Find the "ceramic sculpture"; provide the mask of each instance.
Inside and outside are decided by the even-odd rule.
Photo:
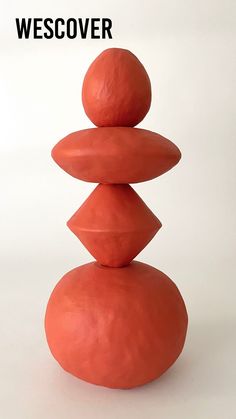
[[[151,101],[151,83],[144,67],[132,53],[124,49],[112,48],[105,51],[97,57],[86,73],[82,91],[83,104],[86,114],[98,127],[72,133],[59,142],[52,151],[52,157],[61,168],[78,179],[99,184],[84,203],[68,222],[68,226],[97,261],[76,268],[66,274],[55,287],[48,302],[45,319],[45,327],[48,344],[54,357],[65,370],[82,379],[95,384],[113,388],[130,388],[144,384],[157,378],[173,364],[183,349],[187,328],[187,314],[184,302],[175,284],[163,273],[151,266],[133,260],[155,235],[161,226],[160,222],[129,184],[152,179],[164,173],[177,164],[181,156],[179,149],[171,142],[160,135],[150,131],[134,128],[145,116],[149,109]]]

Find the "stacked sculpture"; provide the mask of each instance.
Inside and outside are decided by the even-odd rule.
[[[66,274],[56,286],[48,302],[45,320],[45,326],[48,343],[54,357],[65,370],[82,379],[96,384],[114,388],[130,388],[144,384],[158,377],[172,365],[182,351],[187,329],[187,314],[184,302],[175,284],[162,272],[144,263],[132,261],[154,236],[161,226],[160,222],[129,184],[150,180],[164,173],[177,164],[181,156],[179,149],[171,142],[160,135],[147,130],[134,128],[145,116],[149,109],[151,101],[151,85],[144,67],[132,53],[122,49],[115,48],[106,50],[93,62],[85,76],[82,95],[85,112],[98,128],[87,129],[70,134],[58,143],[52,151],[52,156],[58,165],[72,176],[85,181],[100,183],[67,224],[97,261],[76,268]]]

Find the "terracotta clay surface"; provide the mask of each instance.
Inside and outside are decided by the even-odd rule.
[[[84,245],[99,263],[105,265],[113,267],[118,267],[126,265],[141,251],[154,236],[161,226],[160,222],[138,195],[129,185],[105,185],[99,184],[84,203],[68,222],[67,225],[81,241]]]
[[[95,384],[115,388],[130,388],[144,384],[158,377],[170,367],[181,352],[184,344],[187,326],[187,315],[184,302],[175,284],[163,273],[149,265],[137,262],[133,262],[125,268],[113,268],[103,267],[95,263],[90,263],[74,269],[66,274],[56,286],[49,300],[46,312],[45,325],[48,343],[53,355],[65,370],[78,377]]]
[[[94,124],[98,126],[135,126],[144,118],[150,108],[151,100],[151,84],[146,70],[134,54],[127,50],[118,48],[112,48],[104,51],[96,58],[90,66],[85,76],[82,91],[82,99],[84,108],[87,115]]]
[[[181,154],[177,146],[167,139],[156,133],[144,129],[121,127],[105,127],[82,130],[72,133],[57,143],[52,152],[52,156],[56,163],[64,170],[71,175],[84,181],[100,183],[133,183],[146,181],[159,176],[166,172],[176,165],[181,158]]]
[[[86,381],[107,387],[127,389],[144,384],[159,377],[175,362],[183,348],[187,327],[187,314],[184,302],[175,284],[162,272],[146,264],[132,261],[154,236],[161,226],[160,222],[129,184],[146,181],[162,175],[178,163],[181,157],[180,151],[172,142],[158,134],[144,129],[132,128],[143,119],[149,109],[151,101],[151,88],[148,76],[143,66],[130,51],[115,48],[107,50],[100,54],[91,65],[84,79],[82,97],[85,110],[92,122],[99,127],[75,132],[62,139],[52,150],[52,157],[63,170],[78,179],[99,184],[87,199],[71,218],[67,224],[98,262],[86,264],[69,272],[60,280],[49,299],[45,319],[45,327],[48,344],[54,357],[66,371]]]

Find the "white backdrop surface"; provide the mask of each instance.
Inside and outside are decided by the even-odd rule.
[[[236,339],[235,278],[235,143],[235,26],[236,9],[234,1],[197,0],[95,1],[64,0],[52,1],[1,0],[1,64],[0,68],[1,134],[0,172],[1,192],[1,254],[0,306],[1,310],[0,381],[1,417],[8,419],[126,418],[133,419],[171,418],[214,419],[232,419],[236,417],[235,400],[236,369],[235,364]],[[52,358],[45,340],[43,324],[46,303],[53,288],[63,274],[74,267],[92,260],[90,255],[66,227],[65,223],[93,189],[94,185],[76,180],[59,169],[50,158],[50,151],[54,144],[70,132],[93,126],[83,112],[81,100],[81,87],[84,74],[91,61],[104,49],[112,46],[130,49],[144,63],[152,82],[153,99],[150,111],[140,126],[158,132],[175,142],[184,155],[178,166],[163,176],[152,181],[135,185],[135,189],[161,221],[164,226],[137,259],[150,264],[163,271],[175,281],[185,299],[189,314],[189,329],[185,349],[176,364],[157,381],[130,391],[110,390],[85,383],[65,373]],[[14,17],[110,17],[113,22],[113,40],[17,40]]]

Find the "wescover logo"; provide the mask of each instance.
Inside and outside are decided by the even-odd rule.
[[[50,39],[55,38],[60,39],[67,38],[71,39],[78,38],[84,39],[88,38],[93,39],[99,39],[112,38],[111,27],[112,29],[112,22],[110,18],[69,18],[68,19],[58,18],[54,19],[50,18],[15,18],[17,33],[19,39]]]

